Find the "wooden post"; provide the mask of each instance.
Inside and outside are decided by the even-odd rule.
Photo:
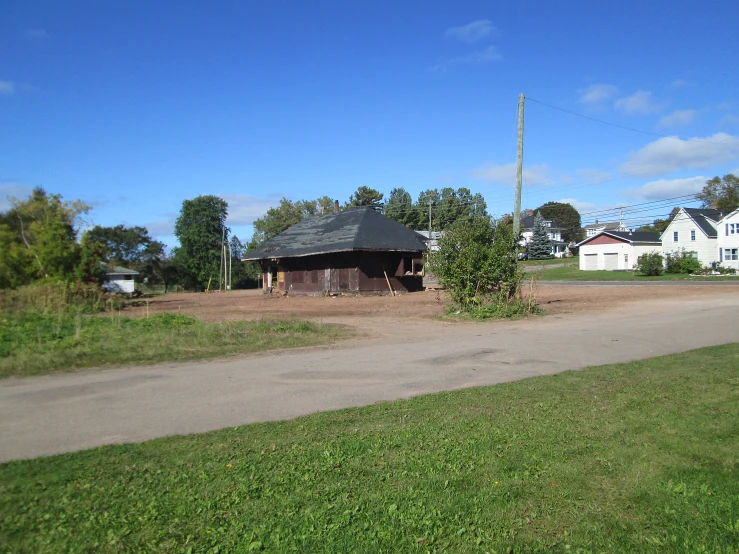
[[[523,158],[523,145],[524,123],[524,95],[520,93],[518,107],[518,133],[517,156],[516,179],[516,189],[513,218],[513,230],[516,241],[520,232],[520,216],[521,204],[522,182]]]

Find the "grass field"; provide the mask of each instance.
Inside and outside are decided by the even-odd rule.
[[[542,260],[524,260],[519,262],[520,265],[525,266],[535,266],[560,265],[564,264],[577,266],[579,263],[579,257],[572,257],[570,258],[557,258]]]
[[[348,330],[300,321],[249,321],[214,323],[203,323],[188,315],[160,314],[147,318],[134,319],[117,316],[112,312],[105,316],[75,315],[68,312],[48,313],[29,312],[13,313],[0,314],[0,378],[29,376],[64,371],[71,371],[83,368],[191,360],[263,350],[307,346],[331,342],[350,335]]]
[[[739,347],[737,343],[627,364],[606,366],[489,387],[437,394],[362,408],[317,414],[291,421],[252,425],[200,435],[167,438],[134,445],[117,446],[0,465],[0,549],[9,552],[546,552],[703,552],[735,554],[739,542]]]
[[[542,281],[555,281],[559,280],[572,281],[640,281],[644,282],[653,281],[662,281],[689,280],[718,282],[723,281],[739,280],[739,276],[724,276],[694,277],[684,274],[664,274],[660,276],[648,277],[628,271],[581,271],[577,265],[572,266],[548,268],[546,267],[540,271],[536,272],[536,278]]]

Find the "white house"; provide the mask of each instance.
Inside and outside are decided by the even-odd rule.
[[[578,244],[579,250],[579,270],[634,270],[638,257],[646,253],[656,252],[661,253],[661,245],[658,233],[642,232],[604,231],[595,236],[587,238]]]
[[[102,286],[108,292],[133,294],[135,290],[135,277],[140,272],[117,266],[113,266],[103,263],[100,265],[106,275],[106,279]]]
[[[584,226],[586,233],[586,238],[594,237],[598,234],[604,231],[630,231],[623,223],[619,222],[613,222],[599,223],[597,219],[596,219],[594,224],[591,224]]]
[[[723,267],[739,269],[739,209],[737,209],[727,215],[718,222],[717,227],[717,259]]]
[[[563,242],[561,233],[562,229],[557,224],[550,220],[544,220],[543,223],[547,230],[547,233],[552,246],[552,255],[558,258],[562,257],[567,251],[567,243]],[[522,238],[519,244],[523,247],[527,247],[528,243],[532,240],[534,224],[534,216],[527,216],[520,220],[521,231]]]
[[[662,234],[660,238],[662,243],[662,252],[665,257],[683,250],[694,253],[703,266],[709,266],[718,260],[717,253],[717,228],[718,222],[725,214],[717,210],[698,208],[681,208]]]

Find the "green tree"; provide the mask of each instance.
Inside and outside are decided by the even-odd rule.
[[[535,260],[548,259],[552,257],[552,245],[546,228],[544,224],[544,218],[540,212],[537,212],[534,218],[533,235],[527,246],[528,255],[529,259]]]
[[[739,178],[732,174],[727,174],[723,178],[715,177],[707,181],[701,192],[695,197],[702,201],[703,207],[716,209],[727,213],[739,208]]]
[[[414,211],[413,201],[411,195],[403,188],[393,188],[387,201],[385,207],[385,215],[390,218],[408,227],[413,228],[418,219],[417,215]]]
[[[139,226],[127,227],[123,225],[118,225],[114,227],[105,227],[97,225],[85,233],[85,239],[103,244],[105,249],[105,254],[106,261],[131,268],[136,268],[138,264],[163,256],[165,247],[163,243],[153,240],[146,228]]]
[[[223,237],[228,240],[228,230],[225,225],[227,215],[228,205],[226,201],[216,196],[210,195],[203,195],[183,202],[180,214],[175,224],[175,234],[179,240],[180,246],[177,250],[177,257],[186,285],[191,288],[204,289],[211,283],[216,283],[219,275],[221,256],[221,246]]]
[[[380,204],[384,195],[376,190],[366,186],[360,186],[350,197],[349,201],[346,205],[347,207],[351,207],[374,206]]]
[[[517,265],[516,256],[517,247],[513,238],[512,227],[507,225],[497,225],[487,216],[477,216],[469,220],[459,221],[449,226],[439,242],[439,251],[431,255],[431,268],[448,290],[453,300],[465,311],[492,301],[509,301],[520,288],[522,273]]]
[[[4,255],[0,255],[0,263],[7,264],[0,268],[0,275],[16,274],[11,279],[5,278],[0,279],[9,286],[19,286],[40,278],[49,278],[71,280],[75,278],[81,257],[81,248],[77,241],[78,229],[84,220],[84,216],[89,213],[90,207],[81,201],[63,201],[61,195],[48,194],[41,188],[36,188],[26,200],[12,200],[12,209],[0,215],[0,241],[5,244],[8,250]],[[26,250],[23,255],[19,250]]]
[[[553,223],[562,228],[562,240],[567,243],[574,242],[579,242],[582,238],[581,215],[570,203],[548,202],[535,210],[536,213],[540,213],[544,219],[553,221]]]

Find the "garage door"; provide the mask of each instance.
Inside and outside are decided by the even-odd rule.
[[[597,270],[597,254],[584,254],[584,270]]]
[[[604,253],[604,270],[618,270],[618,253]]]

